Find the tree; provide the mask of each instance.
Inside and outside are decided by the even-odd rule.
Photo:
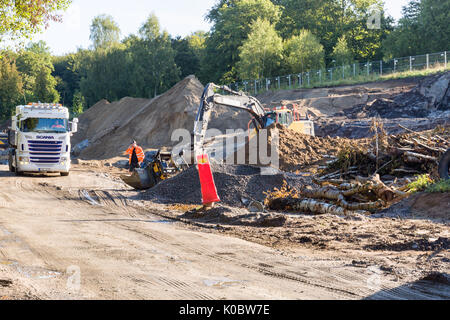
[[[71,2],[71,0],[39,0],[41,1],[27,0],[20,1],[14,0],[0,0],[0,40],[7,38],[14,40],[20,38],[29,38],[43,29],[47,27],[50,21],[61,21],[60,11],[67,9]]]
[[[108,15],[99,15],[93,19],[90,29],[90,39],[93,43],[93,46],[95,49],[104,48],[102,49],[109,48],[115,44],[119,43],[120,37],[120,28],[114,20],[112,16]]]
[[[60,96],[59,95],[56,89],[57,83],[56,79],[51,75],[54,70],[54,67],[49,49],[45,42],[41,41],[36,43],[31,43],[23,50],[19,51],[16,61],[17,67],[22,76],[23,86],[25,98],[28,101],[58,102]]]
[[[43,102],[50,103],[59,102],[60,97],[58,92],[55,87],[57,83],[56,79],[51,75],[52,69],[42,66],[37,73],[35,80],[33,91],[34,100]]]
[[[290,73],[297,73],[304,72],[315,69],[321,69],[324,65],[324,48],[316,37],[308,30],[302,30],[298,36],[294,36],[285,42],[285,63]]]
[[[341,66],[344,65],[348,65],[352,63],[353,61],[353,55],[347,44],[347,41],[345,35],[340,38],[339,39],[333,51],[333,57],[337,65]]]
[[[17,69],[14,61],[8,57],[4,56],[5,57],[0,58],[0,120],[4,120],[12,116],[12,111],[16,105],[23,101],[23,95],[22,80],[20,74]]]
[[[158,20],[157,16],[153,13],[152,12],[145,22],[141,27],[139,31],[140,36],[144,39],[149,40],[153,40],[157,39],[160,35],[161,32],[160,27],[159,18]]]
[[[85,99],[81,92],[79,91],[78,91],[73,95],[72,108],[72,113],[77,116],[78,115],[79,115],[83,112],[85,104]]]
[[[277,28],[284,39],[288,39],[299,30],[304,29],[310,30],[313,34],[317,36],[325,50],[325,55],[327,62],[332,59],[333,51],[339,39],[345,34],[348,46],[356,59],[365,60],[370,58],[381,57],[381,44],[384,39],[392,28],[392,18],[385,17],[383,2],[380,0],[274,0],[275,3],[284,7],[283,13]],[[367,22],[375,10],[381,14],[381,29],[368,29]]]
[[[213,23],[211,30],[210,35],[206,40],[206,57],[202,72],[204,74],[208,74],[212,81],[224,80],[229,81],[237,77],[237,73],[235,67],[239,59],[239,49],[250,34],[250,26],[257,18],[268,21],[273,24],[277,23],[281,15],[281,8],[275,5],[269,0],[222,0],[216,6],[212,8],[207,16],[208,21]]]
[[[240,48],[238,67],[238,72],[241,79],[259,79],[265,77],[274,75],[278,70],[282,57],[283,47],[282,40],[277,33],[273,24],[266,20],[262,20],[258,18],[251,26],[248,38]]]
[[[397,57],[422,54],[447,50],[450,42],[450,25],[448,22],[450,18],[450,1],[434,0],[411,0],[409,4],[403,8],[403,15],[395,29],[386,39],[383,43],[385,60]]]

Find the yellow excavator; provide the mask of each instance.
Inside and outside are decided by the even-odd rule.
[[[178,164],[173,161],[171,153],[169,152],[158,150],[146,151],[144,163],[141,168],[137,168],[132,172],[131,176],[125,175],[121,175],[121,179],[130,186],[138,190],[145,190],[153,187],[162,181],[167,179],[179,173],[185,166]]]

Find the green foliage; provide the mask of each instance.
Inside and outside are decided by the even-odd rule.
[[[285,42],[285,60],[289,73],[297,73],[315,69],[321,69],[324,65],[324,49],[317,38],[308,30],[302,30],[298,36],[294,36]]]
[[[414,193],[423,191],[433,184],[433,181],[428,174],[424,174],[424,175],[417,176],[417,179],[413,182],[407,185],[409,194],[410,193]]]
[[[334,49],[333,50],[333,57],[335,62],[337,66],[350,65],[353,61],[353,54],[349,48],[347,42],[345,35],[340,38],[339,39]]]
[[[73,96],[72,108],[72,112],[74,116],[77,116],[83,113],[85,104],[85,99],[83,95],[82,95],[80,91],[77,91]]]
[[[51,75],[52,69],[46,67],[42,67],[37,73],[35,78],[33,90],[33,95],[34,101],[39,101],[47,103],[52,103],[59,102],[60,97],[58,92],[55,87],[57,83],[56,79]]]
[[[17,60],[17,67],[20,72],[21,71],[25,98],[26,102],[35,102],[39,101],[47,103],[58,102],[60,97],[58,91],[56,90],[57,80],[52,75],[54,67],[49,49],[45,42],[40,41],[36,43],[30,43],[25,50],[18,53]]]
[[[175,62],[176,53],[172,46],[172,42],[167,32],[161,32],[155,26],[159,25],[156,18],[152,15],[141,27],[140,37],[132,35],[125,39],[120,46],[114,46],[106,50],[99,50],[88,52],[81,51],[82,56],[76,66],[80,76],[79,87],[80,92],[85,98],[85,102],[88,106],[95,104],[98,100],[105,99],[112,101],[118,100],[126,96],[130,96],[148,98],[153,97],[167,90],[179,80],[180,71]]]
[[[61,19],[59,12],[66,9],[70,4],[72,0],[46,0],[34,1],[0,0],[0,40],[7,39],[12,39],[29,38],[34,34],[40,32],[43,28],[47,26],[50,21],[58,21]]]
[[[403,16],[400,20],[398,25],[392,33],[390,33],[383,43],[383,51],[386,59],[397,57],[422,54],[430,52],[437,52],[447,50],[450,42],[450,1],[446,0],[412,0],[407,6],[403,8]]]
[[[278,36],[274,26],[268,20],[262,20],[258,18],[251,26],[250,33],[247,39],[239,49],[240,53],[239,57],[240,59],[237,66],[240,78],[245,79],[261,78],[274,75],[278,71],[280,63],[282,59],[283,46],[281,37]]]
[[[433,184],[428,186],[425,191],[429,193],[443,193],[450,192],[450,179],[448,180],[442,180]]]
[[[140,36],[144,39],[149,40],[153,40],[157,39],[160,35],[160,25],[159,21],[157,17],[154,13],[151,13],[144,24],[141,27],[139,31]]]
[[[236,70],[232,71],[239,60],[239,52],[238,48],[241,47],[251,31],[251,24],[258,19],[268,21],[273,24],[277,23],[281,15],[281,8],[275,5],[269,0],[234,0],[232,1],[220,1],[209,13],[207,18],[213,25],[209,36],[206,40],[206,60],[204,64],[204,72],[209,75],[210,80],[215,81],[223,80],[223,75],[228,74],[228,79],[232,74],[236,75]]]
[[[309,30],[319,38],[324,48],[327,61],[331,60],[334,49],[340,38],[346,36],[348,45],[352,52],[354,58],[358,60],[366,60],[381,57],[381,43],[391,29],[392,19],[384,17],[383,3],[379,0],[276,0],[275,3],[284,7],[282,16],[278,25],[278,29],[284,39],[288,39],[299,30],[304,29]],[[369,29],[367,23],[373,12],[374,7],[381,11],[381,29]]]
[[[23,93],[22,80],[20,74],[17,69],[14,60],[5,56],[0,59],[0,120],[5,120],[11,116],[11,112],[17,104],[19,104],[23,99]]]
[[[93,19],[90,29],[90,40],[92,41],[94,49],[104,48],[102,49],[108,48],[118,43],[120,39],[120,28],[114,20],[112,16],[108,15],[99,15]]]

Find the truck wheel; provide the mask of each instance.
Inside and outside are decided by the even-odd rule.
[[[15,172],[15,167],[13,165],[13,161],[14,161],[12,156],[10,153],[8,160],[9,171],[11,172]]]
[[[23,172],[21,172],[18,170],[17,159],[16,157],[15,161],[16,159],[15,164],[15,172],[16,176],[22,176],[24,175]]]
[[[450,163],[450,148],[443,156],[439,164],[439,174],[441,178],[441,179],[445,180],[450,179],[449,175]]]
[[[66,177],[64,176],[69,176],[69,172],[60,172],[60,175]]]

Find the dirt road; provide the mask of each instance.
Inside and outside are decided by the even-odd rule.
[[[339,259],[311,250],[282,251],[211,231],[197,230],[172,220],[166,220],[157,215],[156,209],[141,206],[134,192],[109,175],[80,167],[75,168],[69,177],[16,177],[9,173],[6,166],[0,166],[0,299],[351,299],[374,298],[447,298],[440,290],[412,291],[410,286],[391,275],[386,275],[375,268],[364,268],[345,258]]]

